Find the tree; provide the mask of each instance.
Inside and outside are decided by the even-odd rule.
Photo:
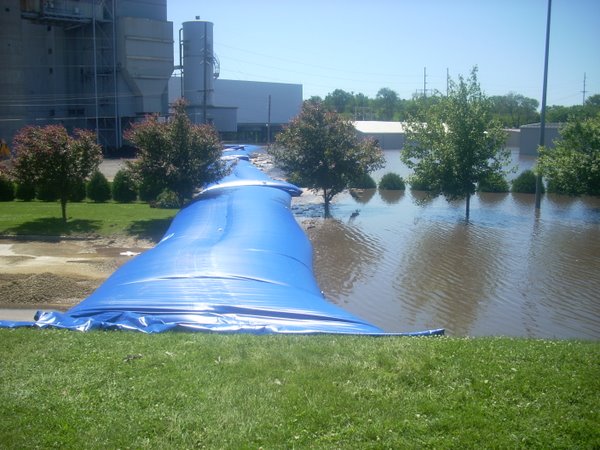
[[[378,116],[380,120],[388,121],[393,120],[396,111],[398,106],[398,102],[399,98],[397,93],[391,89],[387,88],[381,88],[378,92],[376,96],[375,102],[378,107]]]
[[[539,105],[538,101],[513,92],[510,92],[503,96],[496,96],[490,97],[493,107],[493,114],[505,127],[518,127],[525,124],[539,121],[539,115],[537,109]]]
[[[28,183],[33,185],[51,187],[60,200],[63,221],[67,222],[67,213],[66,209],[70,194],[96,170],[102,160],[102,149],[96,142],[95,134],[91,131],[78,129],[74,130],[74,137],[70,136],[62,125],[49,125],[43,127],[29,126],[20,130],[14,138],[15,152],[13,175],[19,183]]]
[[[354,95],[341,89],[336,89],[325,97],[323,104],[327,107],[341,114],[344,113],[352,113],[354,105]]]
[[[561,139],[557,141],[554,148],[542,147],[539,152],[538,167],[548,182],[548,191],[573,195],[600,195],[600,113],[594,117],[582,120],[576,119],[570,120],[561,130]]]
[[[198,187],[221,179],[227,172],[227,165],[220,159],[222,155],[222,146],[217,132],[213,126],[192,124],[186,113],[186,101],[180,100],[173,105],[174,112],[169,121],[161,123],[157,115],[150,116],[127,131],[126,136],[138,150],[138,160],[131,165],[131,169],[138,177],[141,183],[157,187],[157,194],[166,188],[177,194],[180,206],[193,195],[194,190]]]
[[[306,187],[316,192],[321,192],[324,200],[325,217],[330,217],[330,203],[334,196],[351,186],[353,182],[365,174],[382,167],[384,163],[383,151],[371,140],[360,141],[352,123],[343,119],[339,114],[328,110],[321,104],[305,103],[299,115],[291,121],[284,131],[277,136],[275,145],[270,148],[269,152],[277,165],[294,179],[300,181]]]
[[[401,154],[402,161],[413,169],[415,178],[426,182],[432,195],[443,195],[449,200],[466,198],[466,218],[469,219],[471,194],[475,193],[478,182],[496,173],[504,174],[503,169],[510,159],[510,151],[504,148],[506,135],[499,124],[491,119],[491,103],[481,90],[477,78],[476,66],[467,80],[460,76],[458,82],[450,81],[448,95],[440,98],[427,109],[421,109],[417,115],[412,117],[407,128],[405,146]]]

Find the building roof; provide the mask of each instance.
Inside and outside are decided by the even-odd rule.
[[[406,123],[402,122],[390,121],[354,121],[353,124],[358,132],[369,134],[380,134],[405,133]]]

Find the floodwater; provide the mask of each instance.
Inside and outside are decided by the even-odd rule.
[[[314,248],[314,272],[321,288],[329,300],[389,332],[412,331],[442,327],[452,336],[513,336],[539,338],[600,338],[600,198],[544,195],[539,215],[534,209],[534,194],[480,194],[471,199],[471,221],[465,222],[465,201],[449,203],[442,197],[426,202],[419,192],[406,191],[402,193],[368,191],[359,199],[346,194],[338,196],[332,208],[333,220],[314,220],[308,231]],[[399,162],[399,151],[386,151],[387,167],[374,175],[375,180],[389,170],[405,176],[410,172]],[[513,163],[519,166],[518,173],[532,166],[533,158],[521,158],[513,151]],[[321,214],[320,208],[294,207],[296,215],[302,217]]]

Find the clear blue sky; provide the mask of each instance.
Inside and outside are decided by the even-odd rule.
[[[401,98],[409,98],[419,89],[422,93],[424,67],[427,72],[427,89],[446,90],[446,70],[454,80],[460,74],[467,76],[473,66],[478,65],[480,85],[487,95],[500,95],[515,92],[541,101],[547,9],[547,0],[219,0],[196,2],[185,0],[167,0],[168,20],[173,21],[175,40],[183,22],[200,18],[214,23],[214,49],[220,61],[222,78],[229,79],[303,84],[304,99],[316,95],[323,97],[337,88],[374,98],[380,88],[387,87],[397,92]],[[600,0],[553,0],[547,105],[581,105],[585,72],[587,96],[600,93]]]

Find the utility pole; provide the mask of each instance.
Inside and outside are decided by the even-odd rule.
[[[446,96],[448,96],[449,92],[449,85],[450,79],[449,72],[449,68],[447,68],[446,86]]]
[[[268,98],[268,112],[267,131],[267,143],[270,144],[271,142],[271,135],[270,131],[271,121],[271,96],[269,93]]]
[[[582,105],[585,105],[586,95],[587,91],[586,90],[586,74],[584,71],[583,86],[583,92],[582,90],[583,98]]]
[[[540,137],[539,146],[542,147],[545,143],[545,119],[546,107],[547,85],[548,67],[549,49],[551,14],[551,0],[548,0],[547,24],[546,31],[545,54],[543,89],[541,110]],[[542,178],[539,169],[536,178],[535,207],[538,212],[540,210],[541,202],[541,198]]]
[[[424,67],[424,71],[423,88],[423,95],[425,99],[426,95],[427,90],[426,88],[427,84],[427,80],[426,67]]]

